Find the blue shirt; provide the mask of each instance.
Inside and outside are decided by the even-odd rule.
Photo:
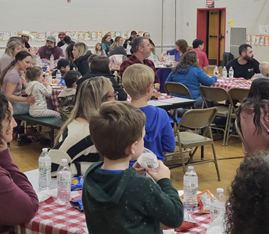
[[[166,52],[166,53],[171,55],[175,55],[175,61],[178,61],[176,62],[180,61],[180,60],[182,56],[181,57],[179,53],[175,48],[167,51]]]
[[[175,82],[180,83],[186,86],[189,90],[191,94],[193,99],[195,99],[199,98],[200,94],[199,88],[201,84],[205,86],[210,86],[217,81],[217,77],[215,76],[210,77],[201,69],[197,67],[189,66],[188,67],[188,71],[189,72],[185,73],[185,70],[179,72],[178,70],[175,74],[172,72],[170,73],[166,81],[167,82]],[[174,96],[176,96],[184,98],[190,98],[189,96],[185,95],[171,94]]]

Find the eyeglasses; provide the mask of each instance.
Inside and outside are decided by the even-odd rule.
[[[118,100],[118,92],[116,90],[113,95],[108,95],[108,98],[115,98],[113,99]]]

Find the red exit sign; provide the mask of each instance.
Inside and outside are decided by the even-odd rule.
[[[206,6],[210,8],[214,8],[214,0],[206,0]]]

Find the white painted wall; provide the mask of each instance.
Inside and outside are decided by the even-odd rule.
[[[230,50],[230,28],[228,25],[228,19],[234,19],[234,27],[245,28],[247,29],[247,34],[259,34],[259,25],[269,25],[269,1],[267,0],[215,0],[215,8],[221,8],[226,7],[226,39],[225,50],[228,51]],[[206,4],[206,0],[181,0],[183,10],[181,20],[179,17],[178,22],[182,22],[182,33],[177,36],[184,38],[190,43],[196,38],[196,30],[197,12],[197,8],[205,8]],[[253,49],[255,57],[258,61],[269,61],[269,46],[255,46],[254,44]],[[189,22],[189,26],[185,25]]]
[[[28,0],[24,1],[20,0],[0,0],[0,31],[20,31],[24,30],[31,31],[102,31],[130,31],[134,30],[141,31],[147,31],[151,34],[151,38],[158,47],[161,43],[161,22],[162,0],[71,0],[71,3],[67,3],[67,0]],[[170,48],[174,45],[175,39],[175,0],[165,0],[164,5],[164,45]],[[29,41],[31,46],[40,46],[46,42]],[[97,41],[85,42],[90,46],[94,46]],[[0,47],[6,46],[6,41],[0,41]],[[161,52],[159,48],[158,53]]]

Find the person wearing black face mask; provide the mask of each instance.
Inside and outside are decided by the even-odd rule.
[[[241,44],[239,48],[239,57],[229,62],[226,67],[228,72],[231,66],[232,67],[234,71],[234,78],[241,78],[250,79],[256,74],[260,73],[259,67],[259,63],[257,60],[253,58],[254,56],[252,48],[252,46],[248,44]]]

